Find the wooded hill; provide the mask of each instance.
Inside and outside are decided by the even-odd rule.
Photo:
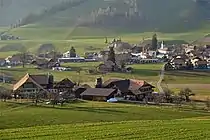
[[[1,25],[8,23],[12,24],[11,21],[15,21],[23,17],[21,24],[23,25],[32,24],[37,24],[43,26],[54,26],[58,27],[63,26],[92,26],[101,28],[104,27],[113,29],[126,30],[150,31],[175,32],[181,32],[189,30],[198,29],[202,27],[202,25],[206,24],[209,19],[209,15],[210,7],[209,0],[59,0],[61,1],[55,0],[19,0],[18,1],[13,0],[11,5],[3,9],[6,14],[0,14],[3,18],[2,17],[0,21]]]

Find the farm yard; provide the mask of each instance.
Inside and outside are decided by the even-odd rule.
[[[209,134],[208,128],[210,127],[209,114],[201,111],[194,111],[190,109],[181,109],[170,107],[162,107],[144,106],[124,104],[114,104],[95,102],[80,102],[68,104],[62,107],[58,106],[54,108],[46,105],[35,106],[31,106],[26,103],[21,104],[17,103],[6,103],[0,102],[1,107],[0,128],[0,135],[2,140],[11,139],[65,139],[90,139],[88,140],[97,139],[139,139],[190,139],[194,140],[199,139],[207,139]]]

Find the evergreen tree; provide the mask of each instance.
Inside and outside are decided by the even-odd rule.
[[[152,38],[152,50],[156,51],[157,49],[158,42],[157,37],[157,35],[155,33]]]
[[[105,39],[105,42],[107,45],[108,41],[107,36]]]
[[[76,57],[76,51],[74,47],[72,46],[70,50],[70,57]]]
[[[110,47],[109,49],[110,49],[108,56],[108,60],[112,61],[115,65],[116,61],[115,63],[115,54],[114,47]]]

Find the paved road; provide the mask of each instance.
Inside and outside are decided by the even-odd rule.
[[[160,77],[158,82],[157,83],[157,87],[160,93],[164,93],[164,91],[161,85],[162,82],[164,78],[165,69],[164,71],[165,64],[164,64],[161,69],[160,73]]]

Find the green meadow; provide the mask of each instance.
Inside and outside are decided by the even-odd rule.
[[[126,31],[112,31],[108,29],[80,27],[74,26],[76,27],[46,27],[42,25],[35,24],[33,25],[29,25],[25,26],[15,29],[10,30],[8,33],[19,37],[23,40],[11,41],[0,41],[0,47],[4,46],[8,44],[21,44],[25,46],[29,52],[36,53],[38,48],[42,44],[48,43],[52,43],[56,47],[56,51],[64,52],[70,49],[71,45],[75,47],[78,54],[83,55],[87,51],[98,51],[103,49],[108,45],[104,43],[106,36],[110,42],[114,38],[120,38],[124,41],[132,44],[136,44],[140,43],[143,39],[151,39],[154,32],[135,33]],[[157,32],[158,38],[159,40],[179,42],[181,41],[192,42],[203,37],[204,36],[209,33],[210,30],[208,26],[200,30],[196,30],[188,32],[180,33],[165,33]],[[0,52],[0,57],[4,57],[17,52],[13,51],[13,52],[7,51],[9,52]],[[2,28],[1,30],[5,29],[6,28]]]
[[[86,139],[90,140],[97,139],[170,139],[190,139],[194,140],[199,139],[204,139],[208,138],[209,133],[208,129],[210,125],[209,117],[209,113],[198,111],[194,111],[190,109],[181,109],[170,107],[163,107],[145,106],[122,104],[115,104],[95,102],[78,102],[67,104],[63,107],[57,106],[54,108],[50,106],[42,105],[36,107],[26,103],[9,102],[7,103],[0,102],[1,109],[0,112],[0,135],[2,140],[13,139],[44,139],[42,140],[51,139]]]

